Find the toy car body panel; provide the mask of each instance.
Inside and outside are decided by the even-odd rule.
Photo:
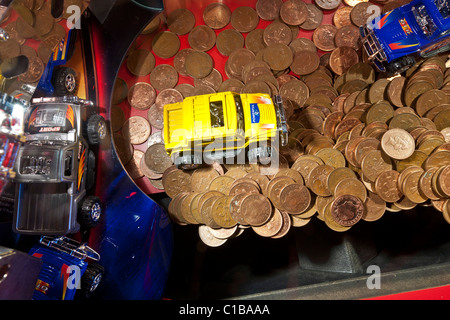
[[[96,109],[91,102],[82,100],[74,96],[66,97],[34,99],[28,114],[25,129],[27,140],[19,152],[15,166],[16,200],[13,228],[16,233],[47,235],[62,235],[79,231],[77,213],[86,194],[88,170],[93,170],[89,155],[91,151],[90,146],[86,140],[86,124],[90,118],[97,115]]]
[[[287,127],[281,97],[276,96],[275,104],[268,94],[241,94],[230,92],[219,93],[188,97],[181,103],[168,104],[164,106],[164,138],[166,150],[170,156],[177,153],[191,152],[198,149],[203,150],[211,149],[212,144],[216,152],[225,151],[221,154],[225,157],[232,156],[246,148],[253,143],[266,142],[273,138],[280,138],[283,146],[287,143]]]
[[[85,260],[87,257],[98,261],[101,257],[94,250],[83,243],[64,237],[56,238],[43,236],[39,243],[30,250],[29,255],[39,258],[43,261],[42,268],[38,278],[33,296],[33,300],[73,300],[77,289],[81,288],[81,278],[86,271],[89,265]]]
[[[363,45],[370,59],[380,71],[386,71],[386,65],[391,62],[406,56],[415,56],[436,53],[450,49],[450,17],[449,0],[415,0],[409,3],[386,13],[380,17],[373,20],[365,26],[360,27],[360,31]]]

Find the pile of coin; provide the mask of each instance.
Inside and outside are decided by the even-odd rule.
[[[412,209],[417,206],[432,206],[442,213],[445,220],[450,223],[449,177],[450,167],[450,67],[445,54],[419,62],[403,75],[390,78],[375,71],[362,51],[357,27],[367,21],[369,2],[353,1],[316,1],[314,5],[296,1],[257,0],[255,7],[239,7],[232,12],[224,3],[213,3],[205,8],[203,14],[204,25],[196,25],[193,13],[186,9],[176,9],[167,16],[167,30],[159,31],[164,22],[159,20],[146,30],[153,30],[152,50],[134,49],[128,57],[127,70],[134,74],[145,75],[149,79],[129,86],[118,78],[114,95],[128,102],[133,110],[148,111],[147,117],[134,115],[125,121],[123,109],[118,110],[115,139],[119,155],[131,176],[147,179],[170,197],[169,215],[175,223],[199,225],[200,238],[208,245],[217,246],[249,229],[264,237],[278,238],[283,236],[293,227],[304,226],[315,216],[336,232],[346,231],[360,221],[376,221],[386,213]],[[191,171],[177,169],[163,151],[162,112],[164,104],[181,101],[188,96],[223,91],[281,94],[288,119],[289,131],[288,145],[279,149],[279,169],[257,164],[235,165],[217,163]],[[225,62],[223,72],[219,71],[208,52],[218,51]],[[333,25],[322,24],[322,10],[334,10]],[[398,1],[377,1],[385,7],[392,9],[406,3]],[[187,35],[190,48],[180,49],[180,38]],[[299,37],[299,30],[313,31],[311,38]],[[166,59],[167,63],[155,65],[155,57]],[[257,28],[262,20],[271,22],[263,29]]]
[[[63,13],[60,19],[55,19],[51,13],[51,0],[14,0],[10,5],[6,14],[1,22],[0,27],[4,29],[9,35],[9,40],[5,41],[0,41],[0,61],[23,55],[28,58],[28,68],[26,72],[21,75],[16,79],[11,80],[2,90],[9,93],[19,88],[22,84],[37,85],[53,50],[66,36],[66,21],[70,16],[70,10],[68,14],[66,8],[71,5],[77,5],[82,12],[89,4],[89,0],[76,0],[64,1]]]

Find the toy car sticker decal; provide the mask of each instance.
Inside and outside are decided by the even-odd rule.
[[[251,123],[259,123],[260,119],[260,111],[257,103],[250,103],[251,119]]]
[[[402,42],[395,42],[397,43],[393,43],[389,44],[390,49],[394,50],[403,49],[416,46],[420,45],[418,43],[412,44],[402,44]]]
[[[73,109],[69,104],[66,112],[66,118],[70,123],[73,129],[74,127],[74,113]]]
[[[39,108],[35,108],[29,118],[28,127],[28,129],[35,124],[37,112]]]
[[[69,266],[65,264],[63,264],[61,269],[60,272],[60,279],[63,279],[63,285],[62,300],[65,300],[65,296],[67,289],[67,283],[68,283],[67,279],[69,278],[69,274],[68,269],[69,271]]]
[[[402,18],[403,19],[399,19],[399,22],[406,36],[407,36],[413,33],[406,19]]]
[[[84,169],[86,161],[86,149],[83,145],[83,148],[80,159],[79,158],[78,176],[78,181],[77,185],[79,191],[80,190],[81,182],[84,173]]]
[[[47,290],[48,291],[50,286],[49,283],[43,281],[39,279],[38,278],[35,289],[36,290],[44,294],[47,294]]]
[[[380,29],[385,25],[390,22],[394,20],[395,19],[388,19],[388,18],[393,11],[391,11],[387,13],[379,20],[377,25],[375,26],[379,29]]]

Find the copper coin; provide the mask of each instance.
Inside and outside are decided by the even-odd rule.
[[[272,205],[268,199],[268,198],[261,194],[251,194],[243,199],[241,206],[242,215],[244,216],[247,223],[252,226],[260,226],[267,222],[271,217],[273,213]]]
[[[253,231],[257,234],[264,237],[270,237],[274,236],[282,229],[283,223],[283,217],[279,210],[275,208],[272,216],[268,222],[260,226],[252,226]]]
[[[147,50],[143,49],[138,49],[131,52],[127,59],[127,67],[130,72],[134,75],[139,76],[145,76],[149,74],[154,68],[156,63],[155,58],[151,52]]]
[[[307,210],[310,205],[311,201],[311,195],[309,189],[305,186],[298,184],[290,184],[283,188],[280,194],[280,203],[283,210],[290,214],[298,214],[302,213]]]
[[[218,90],[219,87],[223,81],[222,75],[221,74],[217,69],[213,68],[212,72],[207,76],[203,78],[198,79],[194,79],[194,86],[198,87],[199,86],[205,85],[210,87],[214,89],[214,90]]]
[[[125,138],[129,140],[131,144],[140,144],[146,142],[151,132],[151,128],[149,122],[144,118],[140,116],[133,116],[128,118],[123,125],[122,129],[122,133]]]
[[[242,6],[236,8],[231,15],[231,23],[233,27],[240,32],[249,32],[255,29],[259,22],[259,17],[255,9],[247,6]]]
[[[337,47],[348,47],[352,48],[357,51],[361,46],[361,44],[359,30],[356,26],[352,25],[346,25],[348,26],[344,26],[337,30],[335,37],[335,43]]]
[[[236,194],[232,199],[230,203],[230,213],[233,219],[242,225],[248,225],[243,215],[242,208],[242,202],[245,198],[249,196],[251,194]]]
[[[343,226],[352,226],[358,222],[362,217],[365,211],[364,207],[364,203],[358,198],[354,196],[350,195],[343,195],[338,197],[332,202],[331,207],[331,214],[334,220],[338,223]]]
[[[403,97],[404,86],[405,84],[406,78],[402,76],[398,76],[400,77],[395,77],[388,85],[386,88],[387,90],[387,96],[390,102],[397,107],[402,107],[404,106]]]
[[[191,30],[189,34],[188,39],[189,44],[194,50],[203,51],[207,51],[211,49],[215,45],[216,41],[216,34],[213,29],[205,25],[198,25]]]
[[[310,74],[315,71],[319,67],[319,63],[320,59],[316,52],[304,50],[303,51],[299,51],[295,53],[292,63],[290,67],[293,72],[299,75],[305,75]]]
[[[213,29],[220,29],[226,26],[230,22],[231,16],[231,11],[228,6],[222,3],[211,3],[204,9],[203,14],[203,19],[206,25]]]
[[[128,173],[133,180],[136,180],[144,176],[144,174],[140,166],[141,160],[144,156],[144,152],[140,150],[135,149],[134,151],[133,149],[133,155],[131,161],[128,162],[125,166],[125,168]]]
[[[185,62],[186,58],[190,53],[194,51],[194,49],[190,48],[186,48],[181,50],[174,56],[173,65],[177,72],[182,75],[187,75],[185,66]]]
[[[157,104],[153,104],[149,109],[147,114],[147,118],[151,126],[154,128],[161,130],[164,128],[164,124],[163,113],[156,105]]]
[[[173,164],[171,159],[168,155],[165,149],[164,144],[154,144],[148,148],[145,152],[145,160],[148,167],[154,171],[158,173],[162,173]],[[188,189],[191,189],[190,185]]]
[[[285,212],[284,211],[280,211],[281,215],[282,215],[283,221],[282,226],[280,231],[273,236],[271,236],[271,238],[276,239],[284,237],[289,231],[292,225],[292,223],[291,216]]]
[[[292,63],[294,55],[291,49],[287,45],[280,43],[276,44],[273,44],[269,46],[264,50],[263,55],[263,60],[268,63],[272,70],[279,71],[287,69]]]
[[[281,44],[288,45],[292,40],[292,33],[290,28],[285,24],[281,22],[275,21],[268,26],[264,29],[263,38],[266,45],[268,46],[276,44]]]
[[[320,196],[328,196],[332,194],[328,188],[327,181],[329,174],[335,169],[331,166],[327,165],[323,164],[325,165],[320,165],[312,169],[308,176],[306,180],[306,184],[311,191]]]
[[[174,89],[167,89],[163,90],[158,94],[156,98],[155,103],[157,105],[158,109],[162,111],[164,107],[164,105],[169,104],[177,103],[179,102],[183,102],[183,97],[181,93],[178,90]]]
[[[161,91],[165,89],[174,88],[178,82],[179,77],[177,72],[175,68],[168,64],[159,64],[151,71],[150,76],[150,83],[156,90]]]
[[[335,12],[333,16],[333,22],[334,24],[338,29],[344,27],[342,26],[351,25],[350,14],[352,9],[353,8],[348,6],[345,6],[338,8]]]
[[[313,34],[313,41],[317,48],[323,51],[331,51],[335,49],[335,45],[334,38],[337,31],[337,29],[335,26],[327,24],[323,24],[323,25],[318,26],[315,30]]]
[[[158,173],[154,171],[150,168],[147,165],[145,161],[145,157],[146,156],[142,156],[139,166],[141,171],[147,178],[155,180],[160,179],[161,179],[163,175],[162,173]],[[145,155],[145,153],[143,154]]]
[[[212,72],[213,68],[213,61],[210,55],[204,52],[196,51],[190,53],[186,58],[186,70],[187,74],[194,78],[203,78],[207,76]]]
[[[155,55],[159,57],[164,59],[168,59],[172,57],[177,53],[180,48],[180,40],[176,34],[172,32],[168,31],[162,31],[155,35],[152,41],[152,48]]]
[[[211,214],[212,218],[216,224],[222,228],[229,228],[233,227],[238,223],[232,217],[229,208],[232,198],[233,197],[227,196],[223,196],[216,199],[213,204]]]
[[[309,96],[309,89],[303,81],[297,80],[292,80],[287,82],[280,87],[280,95],[285,99],[289,100],[293,103],[295,108],[302,108],[306,100]]]
[[[256,10],[258,14],[261,19],[271,21],[276,19],[279,15],[283,2],[282,0],[258,0],[256,3]]]
[[[205,192],[209,190],[209,186],[211,182],[215,177],[219,176],[219,174],[216,170],[211,167],[206,167],[208,168],[199,168],[195,170],[192,174],[192,190],[195,192]]]
[[[128,101],[131,107],[135,108],[139,110],[145,110],[151,107],[155,103],[156,97],[156,92],[152,85],[144,82],[138,82],[131,87],[128,92]]]
[[[19,80],[24,83],[34,83],[38,82],[41,77],[45,67],[44,64],[40,58],[36,56],[37,57],[30,57],[29,60],[28,69],[25,73],[20,75]],[[10,39],[6,42],[11,41]]]
[[[229,56],[234,50],[244,47],[245,39],[239,31],[232,29],[226,29],[222,31],[217,35],[216,46],[220,53],[225,56]]]
[[[195,17],[193,13],[187,9],[183,8],[179,8],[169,13],[167,17],[167,25],[170,31],[178,35],[183,35],[189,33],[195,25]]]
[[[123,165],[125,165],[132,159],[133,153],[133,147],[130,142],[121,135],[117,133],[114,133],[113,138],[116,153]]]
[[[339,7],[341,3],[341,0],[315,0],[316,5],[324,10],[333,10]]]
[[[315,30],[322,22],[323,18],[323,14],[322,10],[315,5],[310,3],[306,3],[307,11],[308,11],[308,15],[305,21],[299,27],[304,30]]]
[[[251,51],[256,54],[258,52],[262,50],[266,47],[266,45],[263,38],[264,30],[265,29],[255,29],[248,33],[245,39],[245,47]]]
[[[390,203],[395,202],[401,199],[402,195],[403,195],[398,186],[399,173],[394,170],[387,170],[380,173],[377,177],[375,181],[375,188],[376,192],[379,196],[381,198],[385,201]]]
[[[308,16],[308,10],[306,5],[303,1],[299,0],[290,0],[283,3],[280,10],[280,14],[281,18],[285,23],[289,25],[296,26],[301,24],[305,22]]]
[[[222,245],[226,242],[227,242],[227,239],[220,239],[214,236],[211,232],[211,228],[205,225],[200,225],[198,230],[201,241],[205,244],[210,247],[218,247]]]
[[[357,52],[353,48],[347,47],[338,47],[332,51],[330,58],[330,66],[333,71],[334,72],[339,75],[343,74],[352,66],[359,62],[359,58]]]
[[[362,217],[363,220],[372,222],[377,220],[381,218],[384,214],[386,209],[386,202],[380,197],[375,193],[371,192],[369,192],[366,201],[364,202],[365,208],[365,212]]]
[[[52,29],[55,22],[55,21],[49,12],[41,10],[42,11],[38,11],[35,15],[35,25],[34,25],[37,35],[41,37],[44,36],[49,33]]]
[[[355,26],[359,27],[368,23],[368,19],[373,15],[375,11],[374,10],[376,9],[372,9],[369,7],[374,5],[373,4],[369,2],[360,2],[354,6],[350,14],[350,17],[352,22]]]

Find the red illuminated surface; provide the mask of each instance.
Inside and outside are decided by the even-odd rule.
[[[450,285],[445,285],[447,286],[443,286],[432,288],[426,289],[407,292],[389,295],[371,298],[366,300],[450,300]]]

